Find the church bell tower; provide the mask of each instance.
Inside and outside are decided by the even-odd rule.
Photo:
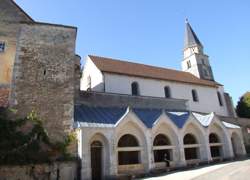
[[[183,52],[184,56],[182,63],[182,70],[191,73],[197,77],[201,79],[214,81],[214,79],[212,69],[209,62],[209,58],[203,51],[203,46],[198,38],[187,20],[186,19],[185,28],[184,47],[184,48]]]

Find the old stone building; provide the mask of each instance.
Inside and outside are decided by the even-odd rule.
[[[164,169],[166,160],[170,161],[170,167],[175,168],[243,156],[246,154],[241,128],[239,125],[240,119],[236,117],[230,97],[221,84],[216,82],[208,57],[205,53],[202,44],[187,21],[185,25],[184,56],[181,63],[182,71],[151,66],[91,55],[87,56],[84,68],[80,75],[80,57],[75,54],[76,27],[36,22],[30,17],[12,0],[0,0],[0,107],[12,107],[18,110],[18,116],[24,116],[32,110],[36,110],[43,121],[50,137],[56,140],[63,138],[74,127],[78,134],[78,154],[81,160],[81,179],[103,179],[121,174],[143,174],[160,169]],[[247,136],[244,131],[245,144]],[[245,128],[249,125],[241,123]]]
[[[80,129],[78,134],[80,141],[78,151],[82,161],[82,175],[87,179],[100,179],[111,175],[128,174],[141,174],[166,168],[166,160],[170,161],[170,168],[174,168],[203,163],[207,163],[220,160],[243,156],[246,154],[240,126],[226,122],[230,119],[236,119],[230,96],[224,92],[223,85],[215,81],[208,57],[203,50],[203,46],[187,21],[185,26],[184,57],[182,63],[182,71],[175,70],[101,57],[89,55],[82,73],[81,86],[82,93],[75,103],[75,127]]]
[[[0,44],[1,48],[0,57],[0,94],[1,95],[0,101],[1,105],[6,106],[8,105],[18,110],[18,115],[25,116],[34,109],[45,122],[44,123],[48,131],[49,135],[55,139],[61,139],[68,132],[72,129],[73,117],[73,111],[75,84],[76,71],[79,72],[79,57],[75,53],[76,28],[68,26],[36,22],[31,18],[12,0],[0,0]]]

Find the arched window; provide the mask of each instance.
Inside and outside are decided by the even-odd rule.
[[[199,145],[198,145],[195,137],[191,134],[186,134],[184,137],[183,141],[184,143],[185,159],[187,160],[198,159],[198,153],[197,153]]]
[[[87,79],[87,91],[91,91],[91,76],[88,76]]]
[[[132,95],[136,95],[135,96],[139,95],[139,86],[137,82],[133,82],[131,85],[132,93]]]
[[[171,96],[170,87],[169,86],[165,86],[164,89],[165,96],[166,98],[170,98]]]
[[[133,164],[137,164],[140,162],[139,157],[140,153],[140,149],[139,144],[137,140],[133,135],[127,134],[123,136],[122,136],[119,141],[118,144],[118,161],[119,165],[126,165]],[[133,147],[133,151],[131,151],[130,147]]]
[[[197,144],[197,142],[195,138],[192,134],[186,134],[184,138],[184,144]]]
[[[155,138],[153,142],[154,161],[155,163],[160,162],[164,162],[166,158],[169,160],[173,159],[172,158],[171,155],[172,157],[172,148],[167,147],[171,145],[171,143],[168,137],[162,134],[158,134]]]
[[[192,91],[192,97],[194,102],[198,102],[198,95],[196,90],[194,88]]]
[[[166,136],[162,134],[158,134],[155,138],[153,144],[153,146],[159,146],[170,145],[170,141],[169,140]]]
[[[122,136],[119,141],[118,143],[118,147],[134,147],[139,146],[139,145],[136,138],[133,136],[129,134],[125,134],[127,135]]]
[[[218,99],[220,106],[223,106],[223,104],[220,92],[217,92]]]
[[[191,63],[189,59],[187,62],[187,69],[191,68]]]
[[[220,158],[221,154],[221,148],[222,144],[221,144],[219,139],[217,135],[218,134],[212,133],[209,136],[209,141],[210,147],[211,157],[214,159]]]
[[[209,135],[209,143],[219,143],[220,142],[218,136],[216,134],[212,133]]]

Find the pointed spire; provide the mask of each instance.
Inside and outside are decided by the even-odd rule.
[[[185,30],[184,45],[184,49],[195,46],[201,46],[199,47],[203,48],[203,46],[196,35],[189,23],[187,18],[185,21],[186,25]]]

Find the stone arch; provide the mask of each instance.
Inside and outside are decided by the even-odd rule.
[[[223,157],[222,152],[222,144],[220,139],[218,135],[216,134],[218,133],[213,133],[213,132],[209,134],[209,143],[211,156],[212,160],[222,159],[221,158]]]
[[[115,131],[115,144],[117,152],[116,159],[118,167],[118,174],[123,173],[141,173],[145,172],[149,163],[148,161],[147,154],[147,146],[146,135],[143,133],[147,132],[147,130],[144,124],[134,115],[131,112],[120,122]],[[134,151],[138,151],[139,160],[138,163],[134,164],[119,164],[119,155],[123,152],[130,152]],[[138,143],[138,147],[118,147],[119,140],[125,135],[129,135],[128,134],[134,137]]]
[[[242,144],[242,140],[240,135],[235,131],[233,132],[232,133],[231,138],[232,146],[234,157],[239,157],[245,154],[244,151],[244,146]]]
[[[162,157],[160,162],[158,158],[156,161],[156,152],[158,151],[162,156],[164,155],[164,151],[166,151],[167,155],[167,159],[171,161],[170,165],[175,165],[175,163],[177,163],[179,159],[179,153],[176,147],[179,143],[178,142],[178,131],[175,125],[164,115],[162,115],[159,119],[159,120],[154,126],[152,129],[152,145],[153,149],[152,154],[153,152],[153,159],[155,167],[156,168],[165,168],[165,164],[161,162],[163,157]],[[155,146],[154,143],[155,138],[159,135],[163,135],[168,138],[170,144],[161,146]]]
[[[109,175],[109,168],[110,164],[109,155],[109,142],[107,138],[101,133],[96,133],[90,138],[89,145],[90,159],[91,175],[92,179],[100,179],[99,175],[97,174],[99,173],[101,174],[101,178],[103,178],[108,175]]]
[[[189,157],[184,159],[186,159],[186,163],[189,164],[197,163],[201,161],[204,161],[208,159],[206,145],[205,136],[205,132],[203,128],[197,121],[190,119],[189,120],[184,126],[182,130],[183,137],[182,138],[184,146],[184,151],[185,157]],[[184,139],[187,134],[192,135],[195,140],[195,144],[184,144]],[[191,154],[194,153],[193,155]]]
[[[230,156],[228,149],[229,144],[227,141],[227,132],[225,128],[220,122],[214,121],[209,125],[208,130],[208,139],[210,151],[211,156],[212,160],[222,160],[222,158],[225,158]],[[219,141],[220,142],[210,142],[209,136],[210,137],[211,133],[212,134],[216,135]]]

